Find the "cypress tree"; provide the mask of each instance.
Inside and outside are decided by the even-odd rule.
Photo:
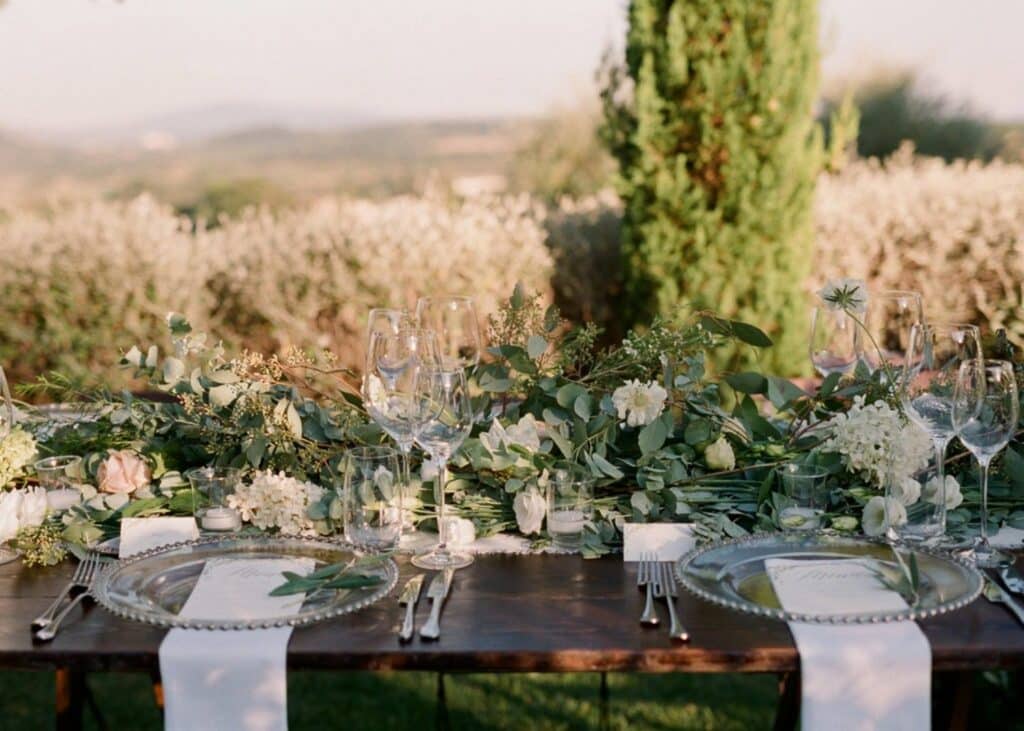
[[[768,351],[768,367],[791,372],[803,370],[806,357],[806,302],[802,287],[809,272],[813,241],[811,211],[814,182],[821,158],[820,133],[813,121],[818,65],[816,0],[631,0],[625,66],[611,69],[604,92],[605,139],[619,163],[618,181],[625,208],[623,225],[624,315],[634,324],[659,313],[671,316],[682,305],[715,310],[724,316],[747,320],[770,332],[777,346]]]

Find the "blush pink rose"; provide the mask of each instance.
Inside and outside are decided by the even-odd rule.
[[[151,473],[148,465],[139,455],[129,450],[111,450],[108,457],[100,464],[97,473],[98,489],[103,492],[117,494],[128,494],[148,484],[151,479]]]

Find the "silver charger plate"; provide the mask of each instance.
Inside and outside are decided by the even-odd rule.
[[[882,610],[876,612],[838,611],[832,613],[808,614],[787,611],[781,607],[765,568],[765,561],[774,558],[802,560],[872,559],[896,568],[891,545],[883,540],[821,533],[792,533],[759,534],[715,543],[694,550],[680,558],[676,564],[676,572],[683,586],[702,599],[733,610],[781,620],[830,624],[854,624],[917,620],[935,616],[962,608],[977,598],[982,590],[983,580],[976,568],[964,561],[929,548],[900,546],[898,550],[905,560],[912,549],[920,572],[920,596],[917,604],[902,611]]]
[[[98,575],[92,593],[99,604],[118,616],[164,627],[193,629],[236,630],[305,625],[338,617],[367,607],[390,593],[397,582],[398,570],[393,560],[385,557],[366,573],[376,573],[383,579],[378,585],[358,589],[317,592],[307,596],[299,611],[289,614],[256,620],[239,620],[227,617],[185,618],[178,614],[189,597],[208,559],[219,558],[255,559],[310,558],[315,561],[315,569],[331,564],[348,562],[358,555],[351,545],[322,539],[278,536],[211,536],[158,548],[119,561]]]

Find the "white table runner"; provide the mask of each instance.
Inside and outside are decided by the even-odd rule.
[[[165,699],[165,728],[169,731],[275,731],[287,729],[287,700],[286,655],[292,627],[245,631],[170,630],[160,646],[159,659]],[[181,611],[182,616],[197,618],[215,616],[238,619],[256,619],[280,615],[301,604],[305,596],[271,597],[268,592],[283,582],[282,571],[306,573],[314,567],[311,559],[273,559],[243,560],[208,560],[199,580]],[[127,556],[145,549],[133,547],[133,534],[151,544],[151,535],[122,533],[121,556]],[[161,526],[163,535],[195,529],[193,519],[164,519],[186,521],[173,526],[167,523]]]
[[[930,729],[932,663],[930,645],[916,622],[905,621],[885,624],[837,626],[794,622],[788,623],[800,655],[802,689],[801,724],[804,731],[906,731]],[[771,559],[765,564],[779,600],[787,610],[807,613],[863,609],[902,609],[907,606],[902,596],[882,586],[867,564],[857,561],[802,561]]]

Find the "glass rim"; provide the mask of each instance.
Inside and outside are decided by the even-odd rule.
[[[919,323],[914,323],[912,327],[923,331],[938,330],[972,330],[980,333],[980,327],[974,324],[959,322],[926,320]]]
[[[468,295],[432,295],[428,296],[422,296],[417,299],[417,309],[421,303],[431,304],[445,302],[455,302],[473,304],[473,297]]]
[[[823,477],[827,477],[829,473],[826,469],[820,466],[794,462],[787,462],[787,463],[775,466],[775,471],[781,477],[802,477],[806,478]]]
[[[912,297],[923,300],[923,296],[921,292],[915,290],[901,289],[885,289],[869,294],[869,304],[871,298],[892,297]]]
[[[65,469],[82,461],[82,457],[78,455],[56,455],[41,459],[35,462],[33,466],[36,471],[45,470]]]
[[[343,454],[346,459],[353,456],[358,456],[364,459],[377,459],[397,457],[398,451],[394,448],[387,445],[362,445],[357,447],[352,447],[344,451]]]
[[[222,479],[234,476],[240,477],[242,472],[241,468],[229,466],[209,465],[205,466],[195,467],[185,471],[182,476],[190,480],[194,477],[203,477],[209,479]]]

